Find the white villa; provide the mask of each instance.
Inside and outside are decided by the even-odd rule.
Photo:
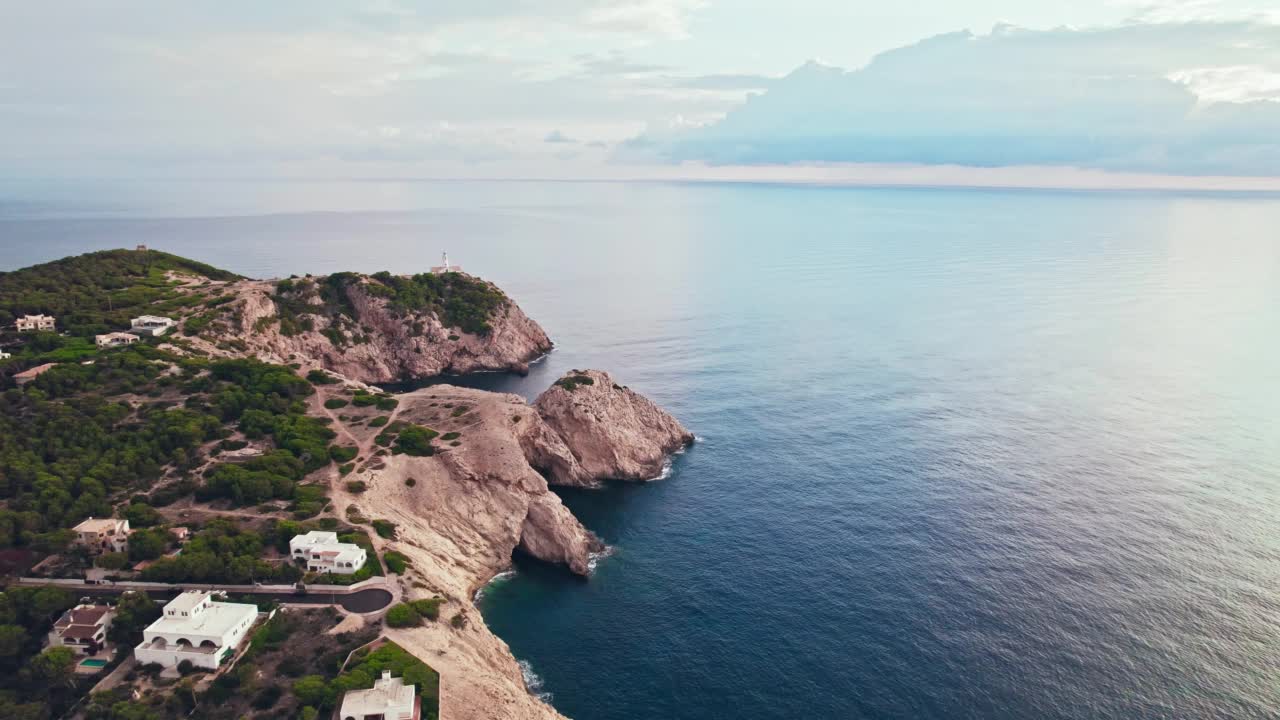
[[[106,644],[106,635],[116,614],[110,607],[103,605],[80,604],[66,611],[55,623],[48,636],[49,647],[66,647],[81,655],[96,655]]]
[[[90,517],[71,529],[76,533],[77,542],[86,547],[93,553],[106,552],[123,552],[127,550],[127,542],[128,536],[131,531],[128,520],[111,518],[97,519]]]
[[[189,660],[194,666],[207,669],[216,669],[222,661],[231,656],[256,620],[258,611],[255,605],[213,601],[209,592],[189,591],[181,594],[165,606],[163,616],[144,630],[144,640],[134,650],[135,657],[140,664],[157,663],[167,668],[175,667],[184,660]]]
[[[18,332],[49,331],[54,331],[56,322],[54,316],[40,315],[27,315],[17,319],[15,323]]]
[[[131,332],[137,335],[155,336],[159,336],[163,335],[176,324],[173,319],[166,317],[143,315],[131,320]]]
[[[448,258],[447,252],[442,253],[442,265],[438,266],[433,266],[431,269],[431,273],[436,274],[442,274],[452,272],[462,272],[462,268],[459,266],[451,265]]]
[[[342,720],[420,720],[420,705],[415,686],[405,684],[402,678],[392,678],[389,671],[384,670],[381,678],[376,681],[372,689],[348,691],[343,698],[338,718]]]
[[[0,360],[10,359],[12,356],[9,352],[0,351]]]
[[[130,333],[122,332],[113,332],[100,335],[95,335],[95,344],[100,348],[105,348],[116,347],[134,344],[139,340],[138,336]]]
[[[336,532],[311,531],[304,535],[295,536],[290,542],[291,557],[305,560],[308,571],[323,572],[338,574],[353,574],[365,564],[367,557],[366,551],[358,545],[339,542]]]

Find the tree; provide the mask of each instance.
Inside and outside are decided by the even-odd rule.
[[[120,570],[126,567],[129,563],[129,557],[124,553],[111,552],[101,554],[96,558],[95,563],[98,567],[110,570]]]
[[[116,609],[116,617],[108,632],[110,640],[120,645],[134,645],[139,640],[142,629],[160,617],[161,610],[158,604],[143,592],[126,592],[120,596]]]
[[[171,537],[168,532],[162,529],[155,528],[134,532],[129,536],[128,545],[129,559],[135,561],[152,560],[161,557],[167,548]]]
[[[50,648],[31,659],[20,673],[24,681],[33,684],[32,690],[46,694],[55,689],[69,688],[74,682],[74,669],[77,659],[75,652],[66,647],[60,646]]]
[[[301,704],[311,706],[323,706],[329,696],[329,689],[323,676],[317,675],[309,675],[295,681],[293,685],[293,693]]]
[[[26,631],[22,626],[11,625],[0,625],[0,667],[11,669],[15,668],[26,647],[28,639]]]

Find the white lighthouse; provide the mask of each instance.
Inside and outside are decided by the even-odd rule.
[[[461,267],[450,265],[447,251],[442,254],[442,265],[432,267],[430,271],[434,274],[442,274],[452,272],[461,272]]]

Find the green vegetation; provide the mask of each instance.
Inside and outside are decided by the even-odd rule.
[[[385,426],[389,421],[389,416],[378,416],[369,421],[368,426],[372,428],[376,428]]]
[[[295,697],[307,707],[328,710],[336,706],[347,691],[371,688],[384,670],[389,671],[393,677],[401,677],[406,684],[414,685],[421,700],[423,720],[436,720],[438,716],[439,675],[423,662],[393,643],[387,643],[370,652],[365,652],[353,666],[330,681],[319,675],[304,676],[293,683],[292,690]]]
[[[395,276],[385,271],[373,275],[364,288],[371,294],[388,298],[390,308],[404,312],[433,312],[446,327],[456,327],[468,333],[486,336],[491,330],[490,318],[509,303],[506,296],[492,284],[458,273],[436,274],[420,274],[409,277]]]
[[[374,406],[378,411],[388,412],[394,410],[398,405],[398,400],[391,396],[383,393],[374,394],[364,390],[356,390],[353,396],[351,403],[357,407],[367,407]],[[371,422],[371,426],[378,427],[386,422],[384,419],[383,422],[376,425]]]
[[[298,526],[282,522],[269,526],[265,534],[242,529],[233,519],[218,518],[211,521],[201,530],[190,538],[179,556],[160,558],[142,572],[142,579],[148,581],[179,583],[212,583],[247,584],[257,581],[267,583],[292,583],[302,577],[302,572],[290,563],[273,564],[262,560],[263,549],[283,542],[285,547],[292,536],[291,529]]]
[[[352,460],[358,456],[358,448],[354,447],[333,445],[328,448],[329,457],[335,462],[340,463],[345,463]]]
[[[383,554],[383,560],[385,563],[388,571],[398,575],[404,573],[409,564],[408,558],[404,555],[396,551],[389,551]]]
[[[325,400],[323,404],[326,409],[340,409],[348,406],[349,402],[347,400],[340,398],[331,398],[326,400]]]
[[[346,482],[345,485],[347,492],[354,494],[359,494],[365,492],[367,489],[367,484],[363,481],[355,480]]]
[[[416,600],[398,604],[389,609],[386,616],[386,622],[391,627],[398,628],[420,626],[425,621],[434,621],[438,619],[440,606],[443,602],[443,598],[433,598]]]
[[[554,384],[570,392],[574,390],[579,386],[585,386],[594,385],[594,379],[587,375],[574,370],[573,374],[568,375],[556,381]]]
[[[54,588],[15,588],[0,593],[0,717],[8,719],[42,720],[60,715],[74,702],[80,691],[74,672],[75,655],[69,649],[60,647],[41,652],[41,646],[54,621],[65,610],[75,604],[74,597],[66,591]]]
[[[440,437],[442,441],[451,441],[456,440],[461,437],[461,433],[456,431],[452,432],[449,432]]]
[[[413,456],[430,456],[434,454],[434,447],[431,441],[439,435],[435,430],[417,425],[411,425],[402,429],[397,436],[394,449],[398,452]]]
[[[127,327],[131,318],[143,314],[176,314],[185,308],[205,305],[208,298],[200,293],[182,293],[164,276],[168,271],[218,280],[235,280],[240,276],[200,263],[159,251],[110,250],[80,255],[11,272],[0,273],[0,325],[10,325],[18,315],[48,313],[57,318],[59,328],[75,336],[86,337]]]
[[[313,369],[306,374],[306,379],[314,385],[325,385],[336,384],[342,381],[324,371],[319,369]]]
[[[381,537],[387,539],[394,539],[396,536],[396,524],[390,521],[381,519],[375,519],[371,523],[376,533]]]

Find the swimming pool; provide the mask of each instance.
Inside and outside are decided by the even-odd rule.
[[[85,659],[79,664],[83,667],[102,668],[107,664],[107,660],[97,659]]]

